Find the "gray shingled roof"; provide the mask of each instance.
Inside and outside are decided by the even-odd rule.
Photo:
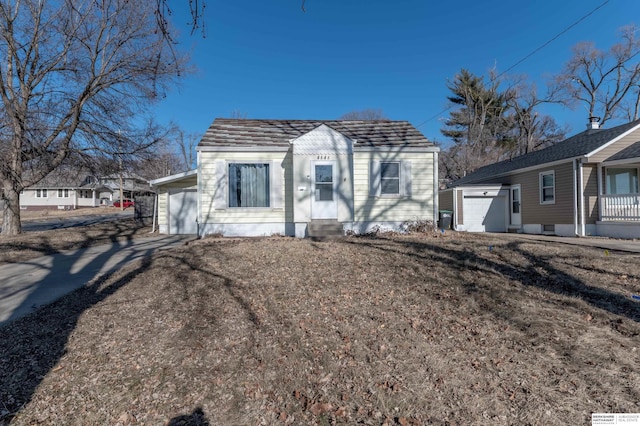
[[[203,137],[198,146],[202,147],[221,146],[261,146],[284,147],[289,146],[290,140],[298,137],[324,124],[350,138],[357,140],[357,146],[434,146],[416,128],[406,121],[389,121],[321,120],[265,120],[216,118]]]
[[[481,182],[492,177],[522,169],[566,159],[578,157],[588,154],[636,126],[640,125],[640,119],[632,122],[608,129],[587,130],[549,147],[507,160],[485,166],[454,182],[451,186],[457,186]]]

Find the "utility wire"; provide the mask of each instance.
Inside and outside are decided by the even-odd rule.
[[[606,0],[589,12],[567,27],[550,39],[535,49],[499,74],[496,78],[498,78],[505,74],[531,57],[577,25],[586,19],[611,1],[612,0]],[[449,105],[441,111],[420,123],[416,128],[419,128],[425,124],[437,118],[442,114],[453,108],[453,105]]]

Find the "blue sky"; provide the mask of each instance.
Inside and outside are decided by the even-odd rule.
[[[250,0],[238,1],[206,0],[206,38],[199,32],[190,34],[187,0],[169,0],[174,12],[171,18],[180,31],[181,48],[190,52],[196,71],[181,81],[154,110],[160,123],[174,122],[187,132],[202,134],[216,117],[229,117],[236,110],[251,118],[294,119],[335,119],[351,110],[380,109],[392,120],[407,120],[419,128],[428,139],[447,142],[440,134],[441,120],[448,115],[440,112],[447,106],[447,83],[463,67],[478,75],[485,75],[491,67],[504,71],[594,9],[606,0],[538,0],[534,2],[516,2],[504,0],[466,1],[387,0],[306,0],[304,13],[301,9],[301,0]],[[546,76],[559,71],[571,55],[571,47],[581,41],[592,41],[600,48],[609,48],[617,39],[619,27],[633,23],[640,24],[640,2],[636,0],[609,0],[605,5],[539,52],[512,70],[509,74],[525,74],[542,89]],[[585,128],[587,118],[583,108],[572,111],[559,108],[547,108],[560,124],[568,124],[573,134]]]

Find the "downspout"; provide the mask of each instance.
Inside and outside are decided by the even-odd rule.
[[[586,234],[585,213],[584,204],[584,186],[583,165],[582,160],[580,160],[579,169],[579,184],[580,206],[580,235],[584,237]]]
[[[434,189],[433,218],[434,223],[437,223],[438,219],[439,205],[439,185],[438,178],[439,174],[438,167],[438,152],[434,152],[433,154],[434,168],[433,166],[434,174],[433,178],[434,180]]]
[[[202,197],[202,187],[201,164],[201,152],[197,150],[196,153],[196,163],[197,168],[196,177],[197,181],[196,185],[197,191],[197,213],[196,217],[197,225],[197,237],[203,238],[205,236],[200,234],[203,230],[202,213],[201,199]]]
[[[453,197],[452,203],[453,207],[452,222],[452,230],[456,230],[457,232],[458,213],[457,198],[457,189],[455,188],[453,189],[452,190],[452,199]]]
[[[573,212],[574,232],[575,236],[579,236],[578,223],[578,217],[577,204],[578,200],[577,189],[577,159],[574,159],[573,164]]]

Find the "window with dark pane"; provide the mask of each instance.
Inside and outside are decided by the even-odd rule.
[[[381,194],[400,194],[400,162],[380,162],[381,176]]]
[[[270,192],[269,177],[269,164],[254,164],[232,163],[229,166],[229,207],[269,207]]]

